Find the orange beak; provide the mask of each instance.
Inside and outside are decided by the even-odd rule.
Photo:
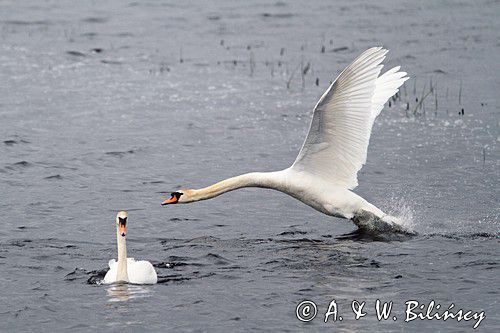
[[[174,195],[172,195],[172,197],[164,201],[163,201],[161,205],[174,204],[178,202],[178,198]]]
[[[126,236],[126,224],[124,223],[119,223],[119,234],[124,237]]]

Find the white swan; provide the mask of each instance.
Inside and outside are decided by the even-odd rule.
[[[174,191],[161,205],[193,202],[212,198],[229,191],[244,187],[257,187],[274,189],[283,192],[328,215],[350,219],[360,228],[369,229],[374,225],[366,221],[382,221],[392,227],[399,228],[394,224],[395,218],[387,216],[384,212],[358,195],[350,191],[358,185],[357,174],[366,161],[368,144],[374,120],[381,111],[386,101],[397,92],[399,87],[408,79],[405,72],[399,71],[400,67],[395,67],[380,75],[387,50],[380,47],[375,47],[365,51],[346,68],[329,87],[316,104],[308,135],[293,165],[285,170],[273,172],[253,172],[227,179],[206,188]]]
[[[109,262],[110,269],[106,274],[103,283],[108,284],[118,282],[126,282],[136,284],[153,284],[157,283],[157,274],[152,264],[147,261],[136,261],[132,258],[127,258],[126,243],[126,227],[128,215],[125,211],[119,211],[116,217],[117,243],[118,247],[118,261],[112,258]]]

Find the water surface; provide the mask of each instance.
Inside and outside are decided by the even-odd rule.
[[[293,3],[285,2],[239,2],[181,3],[174,1],[109,2],[7,1],[0,2],[0,209],[2,225],[0,232],[0,327],[2,331],[207,331],[228,332],[258,330],[292,331],[336,329],[340,331],[471,331],[473,322],[404,320],[404,302],[412,299],[486,312],[480,330],[498,332],[499,256],[499,103],[498,99],[499,5],[494,1],[417,4],[411,1],[384,1],[371,4],[355,1]],[[182,186],[201,187],[224,178],[250,171],[271,171],[288,167],[294,160],[308,128],[312,108],[332,78],[362,51],[378,44],[390,49],[387,66],[402,65],[412,78],[375,122],[366,166],[360,171],[358,193],[385,211],[405,216],[419,236],[378,238],[356,234],[352,222],[325,216],[281,193],[251,188],[188,206],[160,207],[165,195]],[[153,286],[99,286],[109,259],[116,256],[114,216],[121,209],[129,210],[128,256],[150,260],[156,267],[161,282]],[[334,298],[346,317],[342,322],[323,324],[321,315],[306,325],[295,318],[295,306],[305,298],[317,302],[320,315]],[[394,301],[396,321],[376,321],[372,305],[375,300]],[[371,313],[356,322],[349,308],[353,299],[369,303]]]

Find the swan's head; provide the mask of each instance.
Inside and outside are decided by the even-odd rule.
[[[189,190],[183,189],[185,190],[178,190],[170,194],[170,198],[163,201],[162,204],[163,205],[175,204],[180,203],[187,203],[195,201],[194,194],[193,190]]]
[[[117,213],[116,220],[117,230],[118,234],[122,237],[125,237],[126,235],[126,227],[128,214],[124,211],[121,211]]]

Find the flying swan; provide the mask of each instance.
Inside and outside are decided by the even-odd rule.
[[[308,134],[298,155],[292,166],[284,170],[272,172],[252,172],[227,179],[202,189],[185,189],[172,192],[170,198],[163,201],[162,205],[194,202],[213,198],[226,192],[245,187],[257,187],[274,189],[285,193],[321,212],[328,215],[352,220],[360,229],[380,231],[390,230],[401,231],[397,218],[390,216],[352,191],[358,185],[357,174],[366,161],[367,152],[371,131],[374,121],[388,99],[398,92],[399,88],[408,78],[405,72],[400,71],[400,66],[395,67],[380,75],[383,67],[382,63],[388,51],[379,46],[365,51],[346,68],[340,74],[321,97],[315,107]]]
[[[106,274],[103,281],[105,284],[109,284],[117,282],[121,282],[137,284],[157,284],[157,274],[152,264],[147,261],[136,261],[132,258],[127,258],[126,241],[126,227],[128,215],[126,211],[119,211],[116,217],[117,245],[118,245],[118,261],[112,258],[109,262],[110,269]]]

